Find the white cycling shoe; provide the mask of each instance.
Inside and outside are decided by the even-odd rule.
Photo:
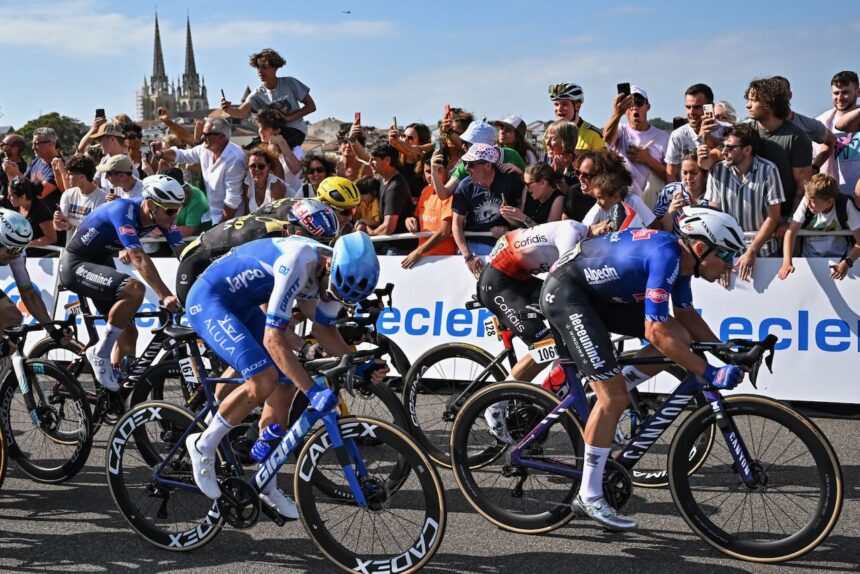
[[[489,427],[489,433],[498,441],[504,444],[512,445],[516,442],[508,431],[506,419],[506,410],[508,405],[508,401],[500,401],[487,408],[484,412],[484,417]]]
[[[193,479],[200,490],[210,499],[216,500],[221,497],[221,491],[216,478],[214,456],[204,456],[197,448],[197,441],[202,433],[194,433],[187,437],[185,443],[192,464],[193,474]]]
[[[295,520],[299,518],[298,509],[293,499],[284,494],[282,490],[276,486],[272,487],[268,487],[268,490],[260,493],[259,497],[261,501],[278,512],[284,519]]]
[[[576,515],[581,516],[588,517],[599,524],[611,530],[632,530],[638,528],[638,521],[621,514],[609,505],[607,501],[602,497],[590,503],[585,503],[582,499],[578,493],[570,506]]]
[[[112,364],[109,358],[104,358],[97,355],[94,346],[85,350],[85,355],[91,366],[95,377],[99,384],[107,390],[115,392],[119,390],[120,386],[114,373]]]

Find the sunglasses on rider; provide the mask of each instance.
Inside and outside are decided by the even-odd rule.
[[[721,249],[716,249],[715,254],[719,259],[726,263],[733,263],[735,255],[734,252]]]
[[[180,210],[180,208],[174,207],[168,207],[153,200],[151,200],[153,204],[164,212],[170,217],[175,217]]]

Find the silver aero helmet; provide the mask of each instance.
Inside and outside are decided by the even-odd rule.
[[[33,237],[33,230],[29,221],[19,213],[10,209],[0,208],[0,246],[4,246],[12,253],[21,253],[31,241]]]
[[[147,177],[142,181],[143,187],[143,197],[154,201],[162,206],[169,207],[182,207],[185,200],[185,192],[182,185],[174,179],[166,175],[159,174]]]
[[[744,249],[743,231],[735,218],[728,214],[711,207],[703,206],[685,206],[680,217],[675,220],[675,233],[686,240],[700,240],[712,247],[737,254],[741,253]]]

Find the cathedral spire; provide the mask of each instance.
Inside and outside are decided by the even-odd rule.
[[[196,76],[197,74],[193,48],[190,24],[190,17],[187,17],[186,43],[185,64],[185,76]]]
[[[151,84],[154,91],[162,87],[166,92],[168,81],[165,71],[158,19],[157,12],[155,18],[154,52],[153,63],[153,73],[151,79]]]

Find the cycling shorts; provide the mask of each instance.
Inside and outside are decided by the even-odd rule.
[[[80,296],[92,299],[99,313],[106,315],[118,300],[126,284],[134,278],[117,270],[111,253],[106,253],[102,259],[96,261],[66,250],[61,257],[59,265],[59,273],[61,285]]]
[[[540,305],[549,323],[556,342],[561,362],[572,362],[577,366],[582,383],[607,380],[621,373],[614,345],[611,340],[610,332],[644,339],[644,302],[634,303],[616,303],[600,299],[591,293],[584,284],[565,273],[550,273],[544,283],[540,298]]]
[[[189,253],[183,253],[183,257],[179,264],[177,271],[176,286],[176,294],[182,305],[185,306],[190,289],[197,279],[211,264],[213,260],[208,250],[199,245]]]
[[[224,296],[221,287],[216,288],[204,277],[198,277],[189,291],[186,309],[190,325],[206,343],[224,361],[246,378],[275,365],[263,345],[266,317],[259,306],[250,306]]]
[[[477,286],[479,301],[488,309],[510,330],[528,344],[532,344],[545,338],[550,332],[541,317],[529,318],[521,316],[521,312],[528,312],[530,308],[535,311],[539,311],[539,299],[543,282],[536,277],[530,276],[523,280],[514,278],[488,264],[480,275]]]

